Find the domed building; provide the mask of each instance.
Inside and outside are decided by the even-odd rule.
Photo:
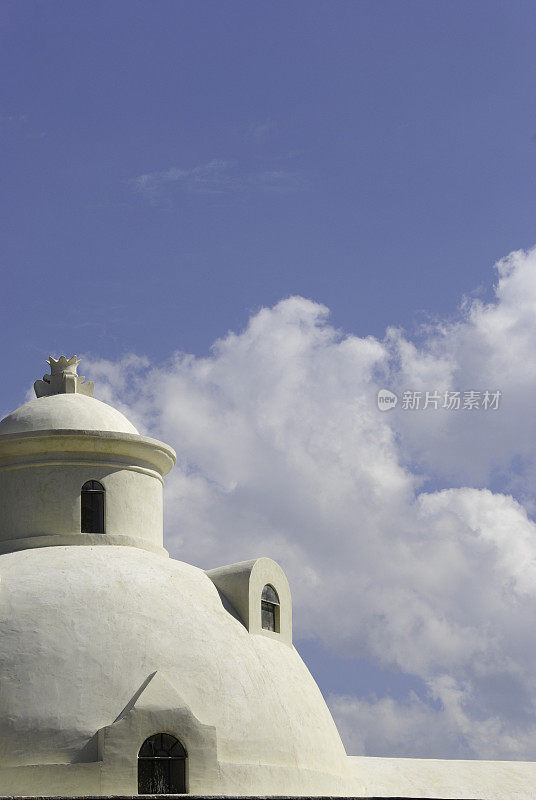
[[[205,571],[170,558],[163,545],[162,481],[176,461],[170,446],[142,435],[120,412],[92,397],[93,386],[77,374],[77,358],[50,360],[51,373],[35,384],[36,397],[0,421],[0,795],[78,796],[194,793],[200,795],[336,795],[481,798],[531,797],[536,775],[534,764],[466,762],[348,757],[321,693],[292,643],[292,598],[283,570],[267,557]]]
[[[268,557],[205,571],[170,558],[163,545],[162,481],[175,462],[175,452],[166,444],[144,436],[117,410],[92,397],[92,385],[76,374],[77,359],[50,359],[51,374],[35,384],[37,397],[0,421],[0,703],[0,791],[4,794],[27,794],[248,793],[350,793],[346,753],[322,695],[292,644],[291,594],[283,570]]]

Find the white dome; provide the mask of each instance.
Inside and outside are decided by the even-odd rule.
[[[138,434],[137,430],[122,413],[106,403],[79,393],[61,394],[37,398],[21,406],[0,421],[0,435],[13,434],[47,430],[71,430],[100,431],[133,434]]]
[[[39,753],[39,763],[67,763],[79,760],[84,748],[99,729],[114,722],[151,675],[158,671],[180,695],[189,709],[205,725],[216,726],[218,761],[338,773],[346,756],[336,728],[318,688],[294,647],[263,635],[251,635],[227,607],[207,574],[196,567],[131,547],[56,547],[19,551],[0,556],[0,659],[4,684],[0,693],[0,740],[3,762],[16,765],[21,753]]]

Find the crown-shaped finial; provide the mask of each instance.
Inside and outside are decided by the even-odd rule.
[[[65,372],[66,373],[77,375],[77,367],[81,360],[75,355],[68,359],[63,355],[57,360],[50,356],[46,363],[50,365],[52,375]]]
[[[79,393],[88,396],[93,396],[93,383],[89,382],[85,383],[85,377],[77,375],[77,369],[80,359],[75,355],[69,358],[63,355],[56,359],[51,355],[47,361],[51,370],[51,375],[43,375],[43,380],[39,380],[34,383],[34,390],[38,398],[63,393]]]

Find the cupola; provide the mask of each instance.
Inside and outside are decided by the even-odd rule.
[[[93,385],[77,374],[79,359],[62,356],[57,360],[49,358],[50,372],[34,384],[36,398],[17,409],[0,421],[0,553],[30,548],[57,545],[128,545],[166,554],[163,545],[163,478],[177,460],[173,449],[164,443],[141,435],[121,412],[93,397]]]

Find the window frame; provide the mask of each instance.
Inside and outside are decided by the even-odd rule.
[[[138,794],[183,794],[188,793],[188,753],[186,748],[180,740],[175,735],[165,731],[160,731],[145,738],[138,751],[137,760],[137,766]],[[154,791],[154,785],[151,792],[141,791],[140,783],[144,776],[140,776],[140,761],[145,766],[151,764],[154,768],[160,761],[164,767],[164,763],[168,768],[167,773],[168,783],[167,792],[158,792]],[[147,745],[152,746],[153,741],[157,740],[159,736],[161,746],[158,752],[167,750],[163,745],[163,737],[169,738],[174,740],[167,749],[169,754],[178,744],[182,753],[178,755],[140,755]],[[171,785],[171,772],[172,762],[181,762],[180,787]],[[180,791],[173,791],[177,789],[178,787]],[[154,779],[154,772],[151,778]]]
[[[96,534],[100,535],[106,533],[106,490],[102,483],[94,479],[88,479],[82,486],[80,492],[81,511],[80,524],[80,529],[82,534]],[[91,508],[92,503],[84,503],[84,500],[88,501],[91,498],[96,498],[98,497],[100,501],[100,507],[97,502],[96,507]],[[88,518],[91,519],[92,515],[96,516],[98,513],[98,524],[88,524]],[[95,529],[100,527],[100,530]]]
[[[280,632],[280,605],[279,594],[272,584],[266,583],[261,591],[261,630],[279,634]],[[269,613],[274,626],[269,625],[265,625],[265,621]]]

